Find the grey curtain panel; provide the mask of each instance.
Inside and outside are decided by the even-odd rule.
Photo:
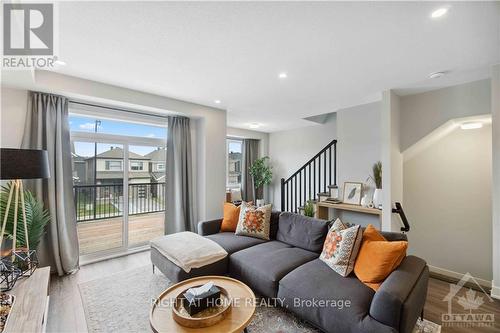
[[[254,188],[252,178],[249,172],[251,166],[258,157],[259,155],[259,140],[253,139],[245,139],[243,140],[242,177],[242,196],[243,200],[248,201],[253,201],[256,195],[254,192]]]
[[[41,180],[33,180],[26,183],[29,188],[35,192],[37,197],[42,200],[50,213],[51,217],[46,237],[41,242],[40,250],[42,256],[60,275],[73,273],[79,266],[79,251],[76,224],[76,217],[72,185],[72,171],[71,148],[68,117],[68,100],[64,97],[38,92],[31,92],[22,146],[26,149],[43,149],[48,151],[50,171],[50,178]]]
[[[165,231],[168,234],[184,231],[196,231],[193,209],[193,189],[192,166],[191,140],[190,119],[185,117],[168,117],[167,151],[166,184],[166,208]]]

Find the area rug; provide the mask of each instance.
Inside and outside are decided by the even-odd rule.
[[[171,284],[159,271],[152,275],[152,266],[146,266],[139,268],[119,272],[109,276],[79,284],[80,293],[83,303],[89,333],[106,332],[151,332],[149,324],[149,313],[152,301],[156,297]],[[269,306],[259,306],[253,319],[248,328],[249,333],[276,333],[281,332],[308,333],[316,333],[321,332],[282,308]],[[440,326],[434,323],[425,320],[417,324],[414,333],[440,333]]]

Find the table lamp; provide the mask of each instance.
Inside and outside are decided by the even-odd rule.
[[[11,257],[12,264],[16,258],[27,264],[29,275],[31,275],[38,264],[33,262],[32,255],[36,255],[34,250],[30,250],[29,246],[28,231],[24,198],[24,192],[22,180],[27,179],[35,179],[50,178],[47,150],[20,149],[0,148],[0,180],[11,180],[11,184],[7,203],[3,217],[3,221],[0,236],[0,250],[1,250],[4,235],[10,209],[14,209],[13,234],[13,239]],[[21,204],[21,209],[23,221],[26,244],[26,253],[21,255],[16,251],[17,239],[17,226],[19,203]],[[9,266],[5,261],[2,266]]]

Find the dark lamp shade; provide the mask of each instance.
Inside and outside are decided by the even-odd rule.
[[[47,150],[42,150],[20,149],[2,148],[0,150],[0,179],[4,180],[15,179],[32,179],[49,178],[50,176]]]

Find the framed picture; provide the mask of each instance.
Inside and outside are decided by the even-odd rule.
[[[361,204],[362,192],[361,194],[363,185],[362,183],[352,182],[344,182],[343,201],[343,203],[348,204],[359,205]]]

